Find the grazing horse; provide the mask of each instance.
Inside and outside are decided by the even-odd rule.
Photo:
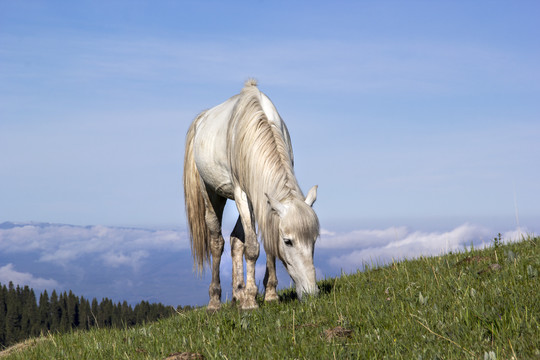
[[[267,257],[265,279],[265,301],[278,300],[275,261],[276,256],[282,261],[293,281],[299,298],[306,294],[318,294],[313,260],[314,244],[319,235],[319,220],[312,207],[316,199],[317,186],[312,187],[305,198],[294,175],[292,146],[287,128],[270,99],[258,89],[256,80],[248,80],[241,92],[223,103],[201,113],[195,119],[187,132],[184,165],[184,191],[192,252],[198,271],[202,271],[205,263],[211,264],[212,278],[209,290],[210,299],[207,310],[218,310],[221,304],[220,263],[224,245],[221,229],[222,215],[227,199],[234,200],[240,214],[230,238],[231,245],[233,289],[233,301],[237,301],[243,309],[257,308],[256,298],[255,267],[260,247],[257,238],[256,223],[262,239]],[[244,279],[243,255],[246,262],[246,283]]]

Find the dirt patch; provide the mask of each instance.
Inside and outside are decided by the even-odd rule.
[[[330,329],[325,330],[324,333],[326,340],[329,341],[336,338],[348,338],[352,336],[352,330],[341,327],[342,326],[337,326],[337,327]]]
[[[182,352],[180,353],[175,353],[171,354],[163,360],[201,360],[205,359],[203,355],[198,353]]]
[[[478,272],[479,275],[488,272],[492,272],[500,270],[502,267],[501,265],[497,263],[493,263],[486,268],[479,271]]]
[[[456,266],[459,265],[467,264],[472,263],[478,263],[491,260],[489,257],[475,256],[469,256],[465,258],[456,263]]]

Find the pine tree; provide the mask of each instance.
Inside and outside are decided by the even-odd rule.
[[[136,320],[137,324],[141,324],[149,321],[150,310],[150,306],[148,302],[143,300],[140,304],[136,305],[135,310],[136,316]]]
[[[29,310],[31,314],[30,316],[31,326],[31,336],[35,337],[39,335],[40,333],[40,322],[38,305],[36,301],[36,295],[33,289],[30,289],[29,299],[30,301]]]
[[[119,301],[117,304],[113,304],[113,311],[112,322],[112,326],[117,327],[121,327],[124,321],[123,320],[121,314],[121,304]]]
[[[135,325],[136,321],[132,307],[128,305],[127,301],[122,302],[121,311],[121,318],[122,318],[125,325],[125,326],[130,327],[134,325]]]
[[[20,337],[21,319],[20,315],[21,313],[18,294],[20,291],[19,285],[15,290],[13,282],[10,281],[9,286],[6,303],[7,307],[6,313],[5,328],[5,344],[10,345],[18,341]]]
[[[66,332],[70,330],[70,322],[68,313],[67,298],[67,293],[65,292],[60,294],[59,301],[59,305],[61,309],[61,312],[59,330],[61,332]]]
[[[60,322],[62,314],[62,310],[60,305],[58,296],[55,289],[51,294],[50,301],[50,330],[53,331],[59,331],[60,327]]]
[[[100,306],[100,326],[108,327],[112,327],[113,307],[112,302],[109,298],[104,298],[101,303]]]
[[[3,286],[0,286],[0,346],[5,346],[6,344],[5,340],[6,326],[6,319],[7,307],[6,303],[7,299],[7,289],[5,285],[1,285]]]
[[[69,324],[69,329],[75,329],[79,327],[79,309],[80,305],[79,302],[79,298],[74,295],[71,290],[70,290],[66,300],[67,304],[67,316]]]
[[[50,324],[51,320],[50,315],[51,313],[48,292],[47,294],[47,290],[43,290],[45,291],[40,295],[39,306],[39,313],[40,333],[46,334],[50,329]]]
[[[92,316],[91,321],[91,326],[94,327],[100,327],[100,322],[98,318],[100,309],[98,302],[96,298],[95,297],[92,301],[91,312]]]
[[[79,323],[78,328],[82,330],[87,330],[90,328],[90,324],[91,310],[88,300],[81,296],[80,300],[79,313]]]
[[[21,317],[21,331],[20,335],[22,339],[23,338],[35,336],[39,334],[39,321],[38,310],[34,291],[27,286],[25,286],[21,293],[19,301],[21,308],[22,312]]]

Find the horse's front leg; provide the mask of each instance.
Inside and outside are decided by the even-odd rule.
[[[265,293],[265,302],[275,301],[280,300],[276,290],[278,282],[276,274],[275,260],[275,256],[271,255],[270,256],[267,251],[266,260],[267,262],[265,275],[264,279]]]
[[[237,188],[235,191],[235,200],[241,219],[242,225],[244,232],[244,238],[245,242],[244,255],[246,262],[246,283],[244,291],[244,294],[241,305],[242,309],[253,309],[258,308],[257,301],[256,303],[257,288],[255,281],[255,267],[259,254],[260,249],[255,230],[255,223],[249,202],[246,195],[241,189]]]
[[[239,217],[230,238],[232,263],[232,283],[233,301],[238,301],[239,303],[243,303],[245,285],[244,280],[244,273],[243,262],[245,237],[241,221],[241,217]]]
[[[259,243],[254,235],[252,241],[246,241],[245,257],[246,261],[246,282],[245,295],[246,295],[244,304],[242,306],[243,309],[251,309],[258,308],[256,297],[258,290],[255,280],[255,272],[256,262],[258,258],[259,254]]]

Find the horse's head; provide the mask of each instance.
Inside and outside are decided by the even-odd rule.
[[[317,216],[312,208],[317,196],[317,186],[314,186],[309,192],[305,200],[296,199],[288,200],[281,202],[274,199],[267,195],[271,207],[276,212],[280,219],[279,223],[278,256],[284,265],[295,284],[298,297],[302,299],[303,294],[317,295],[319,290],[316,284],[316,278],[313,260],[314,248],[315,242],[319,235],[319,222]]]

